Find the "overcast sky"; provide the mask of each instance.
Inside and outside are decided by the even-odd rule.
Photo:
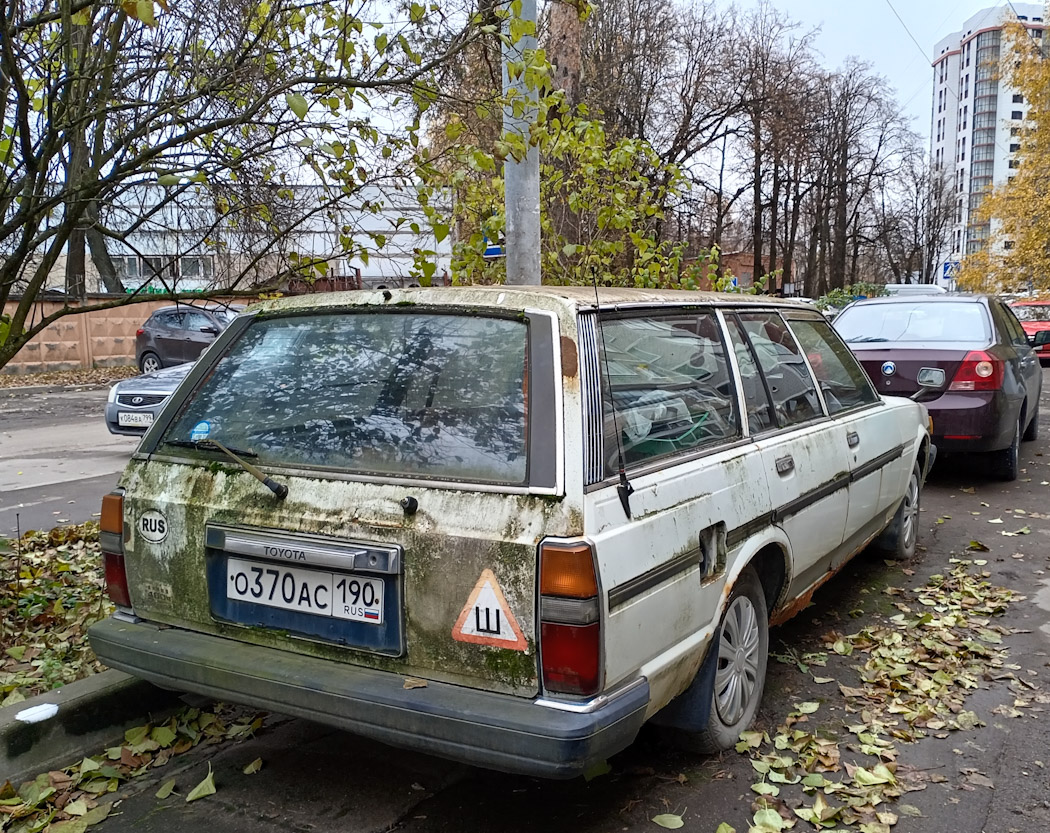
[[[849,55],[866,61],[896,89],[897,97],[912,120],[912,129],[928,139],[930,131],[932,80],[931,61],[934,45],[945,36],[961,29],[964,22],[980,10],[992,7],[1006,7],[1009,3],[993,0],[769,0],[770,4],[807,28],[822,27],[815,43],[829,69],[839,68]]]

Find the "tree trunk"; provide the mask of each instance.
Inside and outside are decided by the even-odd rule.
[[[818,185],[814,203],[813,222],[811,227],[808,241],[804,283],[804,294],[808,297],[818,297],[818,270],[819,266],[818,257],[818,252],[820,244],[820,231],[822,227],[823,201],[823,189]]]
[[[834,222],[831,230],[832,254],[828,281],[830,288],[844,288],[846,283],[848,235],[848,204],[849,194],[848,171],[848,147],[844,129],[839,138],[840,143],[836,151],[834,177]]]
[[[791,196],[790,220],[788,228],[788,235],[783,262],[785,280],[791,281],[794,286],[794,255],[800,221],[801,199],[801,160],[796,160],[794,167],[793,180],[790,192]],[[787,205],[784,212],[787,213]]]
[[[753,164],[753,231],[752,235],[753,255],[753,271],[752,282],[764,273],[763,262],[763,216],[762,193],[762,166],[763,160],[761,130],[761,118],[757,111],[752,118],[754,147]]]
[[[776,136],[774,133],[774,147],[772,189],[770,204],[769,254],[765,272],[770,278],[772,285],[767,284],[766,289],[767,293],[773,294],[776,289],[776,279],[774,274],[777,268],[778,242],[779,211],[781,183],[781,176],[780,155],[776,148]]]
[[[580,83],[582,68],[582,49],[583,25],[580,19],[580,12],[575,4],[563,2],[555,2],[550,5],[549,16],[550,30],[547,49],[549,59],[553,67],[553,80],[555,85],[565,93],[566,105],[570,108],[574,107],[580,102]]]
[[[75,228],[71,232],[69,237],[65,267],[65,291],[68,297],[80,299],[84,298],[87,292],[86,277],[85,235],[83,228]]]

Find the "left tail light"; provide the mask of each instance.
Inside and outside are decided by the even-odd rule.
[[[107,591],[110,599],[117,607],[131,609],[132,607],[126,571],[123,541],[124,534],[123,511],[123,493],[119,491],[103,496],[100,526],[100,544],[102,553]]]
[[[593,550],[589,543],[544,541],[539,548],[540,651],[543,688],[546,693],[594,696],[601,690],[603,673],[600,607],[597,576]]]

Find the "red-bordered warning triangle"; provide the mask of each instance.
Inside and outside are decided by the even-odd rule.
[[[486,568],[478,580],[452,631],[453,638],[458,641],[522,651],[528,651],[528,644],[492,571]]]

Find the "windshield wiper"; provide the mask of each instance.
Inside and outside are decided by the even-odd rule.
[[[203,439],[199,441],[167,440],[163,444],[176,446],[208,449],[213,448],[219,450],[270,489],[281,501],[288,495],[288,487],[273,480],[253,465],[242,459],[238,454],[246,456],[258,456],[255,452],[249,449],[239,449],[233,450],[214,439]]]
[[[850,339],[846,339],[846,343],[862,343],[885,342],[889,341],[888,338],[875,336],[864,336]]]

